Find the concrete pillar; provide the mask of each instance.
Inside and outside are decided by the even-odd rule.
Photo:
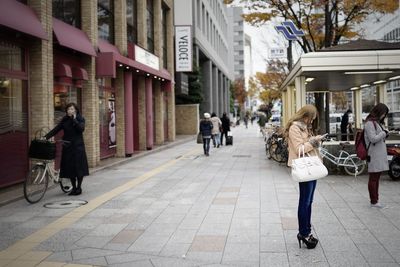
[[[138,76],[138,82],[137,80],[138,89],[137,87],[138,93],[137,91],[138,97],[138,117],[139,137],[139,150],[146,150],[146,96],[145,91],[146,93],[145,84],[145,78],[141,76]]]
[[[305,78],[304,76],[300,76],[295,78],[296,97],[296,109],[294,110],[298,111],[301,108],[306,104],[306,91]]]
[[[286,125],[287,121],[288,121],[287,110],[288,103],[287,102],[287,95],[288,95],[287,91],[282,91],[282,97],[281,95],[282,101],[282,125]]]
[[[114,20],[115,44],[116,46],[123,55],[127,55],[127,33],[126,12],[126,0],[114,0]]]
[[[294,115],[296,110],[295,107],[295,90],[294,86],[288,86],[287,91],[287,112],[288,120]]]
[[[219,78],[218,95],[218,100],[219,98],[218,105],[218,111],[217,116],[221,116],[224,111],[224,101],[223,94],[224,82],[223,73],[221,72],[219,72]]]
[[[29,90],[34,93],[30,94],[29,124],[30,134],[30,139],[34,138],[35,132],[43,127],[52,128],[54,125],[54,113],[53,80],[53,44],[52,23],[51,16],[47,16],[52,13],[52,1],[48,0],[44,1],[38,0],[29,0],[28,4],[35,12],[41,22],[44,29],[46,31],[48,40],[44,40],[33,38],[29,49],[30,53],[29,62],[30,71],[29,76]]]
[[[155,138],[154,142],[156,145],[160,145],[164,143],[164,122],[163,118],[164,106],[164,95],[162,90],[161,89],[160,82],[156,81],[153,85],[154,85],[154,97],[155,103],[154,101],[155,109],[154,119],[155,123]]]
[[[213,71],[212,74],[212,106],[209,112],[211,113],[214,112],[218,113],[218,103],[219,105],[218,96],[218,76],[219,78],[218,72],[218,68],[215,66],[213,66],[212,71]]]
[[[353,91],[353,103],[354,109],[353,113],[355,118],[355,128],[363,128],[362,115],[362,90],[357,90]]]
[[[209,112],[212,107],[212,61],[210,60],[205,61],[207,62],[202,63],[202,78],[204,97],[203,103],[201,105],[200,110],[201,108],[200,115],[205,112]]]
[[[99,120],[99,91],[96,79],[95,57],[84,56],[86,57],[84,67],[88,74],[88,81],[83,81],[82,94],[82,112],[86,120],[86,123],[84,137],[89,166],[91,167],[96,166],[100,159],[100,143]],[[81,30],[85,32],[94,47],[97,47],[98,34],[97,11],[97,1],[81,1],[81,11],[82,17],[81,26]]]
[[[150,151],[153,147],[154,142],[153,137],[153,133],[154,129],[153,128],[153,121],[154,117],[153,112],[153,84],[152,86],[153,81],[152,78],[145,78],[145,100],[146,120],[146,149]]]
[[[376,85],[376,92],[378,103],[382,103],[387,105],[388,106],[389,106],[387,96],[387,91],[385,85],[386,84],[380,84]]]
[[[124,72],[124,95],[125,117],[125,154],[128,155],[132,155],[134,151],[134,143],[133,120],[133,101],[132,78],[132,72]]]

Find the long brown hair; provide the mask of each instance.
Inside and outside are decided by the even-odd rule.
[[[314,120],[317,118],[318,112],[315,106],[313,105],[305,105],[292,116],[286,125],[285,130],[285,134],[287,137],[289,130],[289,129],[293,122],[298,121],[302,121],[306,118],[309,118]],[[312,124],[310,124],[306,126],[309,128],[312,128]]]
[[[383,122],[389,111],[389,109],[386,105],[382,103],[379,103],[373,107],[366,119],[367,121],[370,120],[379,121],[377,122],[383,123]],[[384,119],[380,119],[382,115],[386,115],[382,118]]]

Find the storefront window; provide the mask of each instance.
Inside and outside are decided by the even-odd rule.
[[[365,120],[369,113],[372,109],[377,103],[376,91],[376,87],[374,86],[370,86],[372,87],[367,87],[362,89],[362,119]]]
[[[53,0],[52,3],[52,9],[53,17],[54,17],[64,22],[77,28],[81,28],[81,1],[79,0]]]
[[[23,50],[19,47],[14,45],[1,42],[0,43],[0,69],[12,71],[23,71],[24,69],[24,54]]]
[[[126,1],[127,11],[127,38],[128,42],[133,43],[137,43],[137,0],[128,0]]]
[[[98,32],[99,38],[101,38],[110,42],[110,43],[114,43],[114,12],[113,1],[107,0],[98,0]]]
[[[147,50],[153,53],[154,51],[154,25],[153,4],[153,0],[147,0]]]
[[[59,122],[65,114],[65,109],[67,104],[72,102],[77,104],[78,108],[82,107],[81,106],[81,89],[69,85],[55,84],[54,87],[54,120],[55,124]]]

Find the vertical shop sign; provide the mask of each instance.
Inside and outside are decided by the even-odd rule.
[[[111,97],[108,99],[108,103],[109,121],[109,148],[116,147],[116,133],[115,106],[115,97],[114,93],[111,93]]]
[[[175,26],[175,44],[176,72],[192,72],[192,45],[191,26]]]

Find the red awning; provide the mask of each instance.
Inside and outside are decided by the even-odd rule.
[[[59,63],[55,63],[54,66],[54,76],[57,77],[67,77],[72,78],[72,71],[70,66],[66,64]]]
[[[57,40],[60,45],[80,52],[92,56],[96,56],[96,53],[87,35],[81,30],[63,22],[57,19],[53,18],[53,29],[55,36]]]
[[[48,40],[48,37],[40,21],[32,9],[26,5],[14,0],[0,0],[0,24],[7,27],[30,35],[41,39]]]
[[[115,73],[116,66],[116,62],[123,65],[123,66],[135,69],[150,75],[156,76],[166,80],[171,80],[171,75],[167,70],[163,69],[159,71],[141,63],[121,55],[117,47],[111,44],[106,41],[99,39],[98,44],[100,53],[99,53],[96,64],[96,71],[98,77],[111,77],[115,78],[116,72]]]
[[[76,80],[88,80],[88,74],[86,70],[82,68],[78,67],[73,67],[72,70],[72,78]]]

